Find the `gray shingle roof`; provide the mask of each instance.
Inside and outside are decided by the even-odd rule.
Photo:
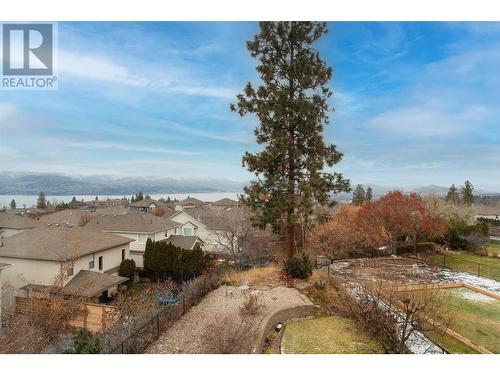
[[[228,207],[224,208],[220,207],[201,206],[201,207],[183,209],[184,211],[207,226],[208,229],[215,230],[223,230],[234,227],[235,224],[244,220],[246,216],[248,209],[242,206],[234,207]]]
[[[224,198],[214,202],[212,202],[213,207],[214,206],[237,206],[241,204],[237,201],[228,198]]]
[[[197,242],[204,243],[199,237],[195,236],[170,235],[168,238],[161,240],[161,242],[171,243],[175,246],[185,249],[191,250]]]
[[[91,297],[98,296],[105,291],[128,280],[128,278],[114,275],[87,270],[81,270],[63,287],[63,291],[68,294],[79,295],[85,297]]]
[[[68,227],[64,225],[59,226],[53,225],[47,225],[42,227],[38,227],[7,238],[3,239],[0,248],[0,257],[61,261],[90,254],[111,248],[126,245],[134,240],[121,236],[103,232],[95,228],[85,227]]]
[[[101,230],[117,232],[144,233],[151,233],[174,228],[179,226],[179,224],[164,217],[159,217],[151,214],[141,213],[128,213],[123,215],[97,215],[87,226],[95,227]]]
[[[192,197],[189,197],[179,202],[179,204],[183,206],[190,205],[196,205],[194,206],[202,205],[206,205],[207,203],[200,200],[196,198]]]
[[[162,205],[158,201],[148,198],[147,199],[143,199],[143,200],[131,203],[130,206],[135,207],[141,207],[145,208],[148,207],[153,203],[158,206]]]
[[[17,215],[9,213],[0,213],[0,228],[21,229],[27,229],[34,228],[41,225],[38,221],[25,216]]]

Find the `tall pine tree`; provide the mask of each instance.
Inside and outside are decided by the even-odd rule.
[[[353,195],[352,201],[353,205],[358,206],[362,205],[365,201],[365,191],[362,185],[360,184],[358,184],[354,190]]]
[[[365,202],[370,202],[372,200],[373,196],[372,188],[371,187],[367,187],[365,197]]]
[[[457,205],[460,203],[460,196],[458,191],[454,184],[452,184],[449,189],[446,195],[445,199],[446,201],[454,204]]]
[[[254,153],[245,152],[242,164],[258,177],[245,190],[242,200],[254,210],[253,224],[263,228],[270,223],[276,232],[285,232],[287,239],[287,255],[290,260],[296,252],[296,228],[301,216],[305,221],[312,214],[314,202],[327,203],[329,192],[349,191],[349,182],[340,173],[324,172],[324,166],[333,167],[344,156],[332,145],[324,144],[323,130],[328,121],[330,89],[327,85],[333,72],[312,46],[327,30],[326,23],[310,22],[260,22],[260,32],[246,44],[251,56],[260,60],[257,69],[262,82],[258,89],[248,82],[242,94],[237,95],[237,103],[230,106],[242,116],[249,113],[257,116],[259,124],[255,130],[257,143],[264,146],[262,151]]]
[[[474,197],[473,192],[474,188],[471,182],[467,180],[461,190],[462,200],[463,203],[471,206],[474,201]]]
[[[40,192],[40,193],[37,200],[37,205],[36,207],[40,209],[44,209],[48,207],[47,206],[46,197],[44,192]]]

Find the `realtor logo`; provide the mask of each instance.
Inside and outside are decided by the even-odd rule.
[[[1,39],[2,43],[2,71],[1,88],[6,89],[53,89],[57,88],[57,78],[54,67],[56,47],[56,24],[52,23],[4,23],[2,26],[2,35]]]

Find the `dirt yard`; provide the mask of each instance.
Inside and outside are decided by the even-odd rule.
[[[216,319],[220,321],[226,318],[239,318],[240,310],[244,303],[246,297],[242,295],[238,287],[228,286],[227,290],[234,296],[226,296],[225,286],[221,286],[206,296],[199,304],[195,306],[169,329],[162,334],[160,338],[147,349],[145,353],[154,354],[181,353],[207,353],[207,332],[210,332],[210,327]],[[255,318],[256,323],[252,326],[257,331],[262,320],[269,312],[279,308],[285,308],[301,304],[307,305],[312,303],[295,289],[279,286],[268,290],[257,290],[253,287],[248,293],[257,294],[262,305],[261,309]]]

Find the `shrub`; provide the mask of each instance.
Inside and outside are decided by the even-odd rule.
[[[205,343],[206,353],[215,354],[247,354],[251,352],[256,336],[253,328],[255,323],[250,319],[241,319],[241,317],[231,317],[228,316],[216,319],[208,326],[208,328],[203,335],[203,339]]]
[[[317,281],[316,281],[314,285],[315,288],[320,290],[324,290],[326,288],[326,284],[321,280]]]
[[[121,263],[119,267],[119,274],[120,276],[129,278],[131,282],[133,282],[134,274],[135,276],[136,265],[134,260],[130,259],[124,259]]]
[[[254,316],[258,314],[262,309],[263,307],[262,303],[261,303],[258,295],[254,294],[251,294],[245,301],[243,305],[240,309],[240,314],[243,316]]]
[[[101,348],[100,341],[98,337],[93,336],[91,332],[85,329],[82,329],[75,338],[74,343],[75,354],[97,354],[101,352]]]
[[[305,279],[309,278],[312,274],[312,265],[307,255],[303,251],[293,259],[284,261],[284,271],[290,276],[294,278]]]

